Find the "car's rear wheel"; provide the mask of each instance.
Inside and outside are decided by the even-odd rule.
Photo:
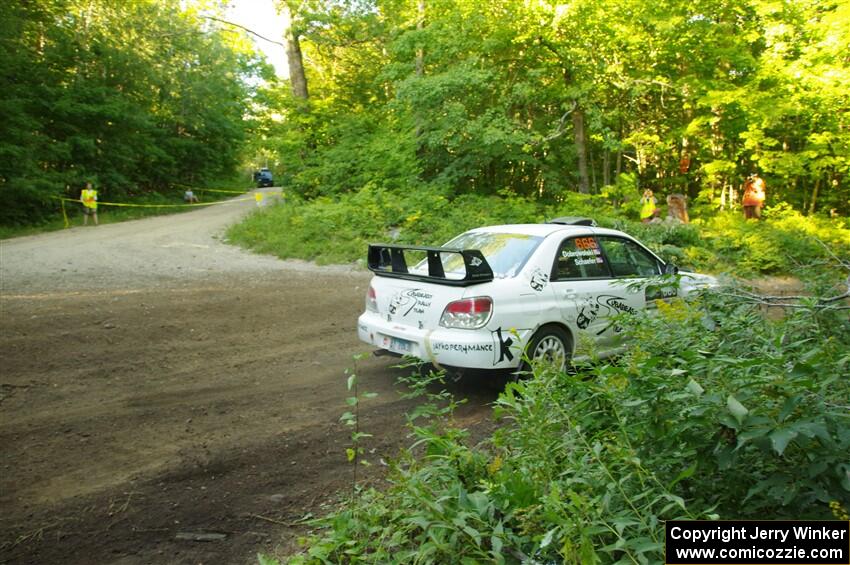
[[[526,351],[526,358],[533,363],[541,363],[551,365],[555,370],[563,371],[567,368],[572,352],[572,342],[567,332],[559,326],[553,325],[547,325],[540,328],[533,336]],[[520,366],[520,371],[531,371],[527,361],[523,360]]]

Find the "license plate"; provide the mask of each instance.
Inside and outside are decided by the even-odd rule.
[[[413,342],[393,337],[385,336],[383,342],[385,348],[396,353],[405,354],[410,353],[413,348]]]

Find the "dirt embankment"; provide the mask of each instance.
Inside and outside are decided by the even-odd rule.
[[[337,421],[346,408],[345,369],[353,365],[353,354],[365,351],[354,330],[368,279],[365,273],[342,267],[322,268],[245,253],[220,241],[223,228],[250,209],[251,200],[180,215],[70,230],[0,242],[0,509],[0,563],[253,563],[257,552],[289,551],[304,527],[292,524],[308,512],[318,513],[351,487],[351,470],[344,457],[349,431]],[[407,442],[403,413],[412,406],[398,397],[392,359],[368,358],[358,366],[362,388],[379,394],[363,406],[361,427],[376,435],[368,447],[374,460],[391,456]],[[487,429],[494,393],[468,383],[455,391],[471,399],[459,416],[463,424]]]

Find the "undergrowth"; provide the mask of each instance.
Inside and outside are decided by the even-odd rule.
[[[388,489],[359,491],[333,514],[313,522],[314,531],[303,541],[305,549],[288,563],[663,563],[663,521],[673,519],[829,519],[850,508],[850,385],[846,378],[850,364],[850,328],[842,302],[802,301],[778,321],[764,316],[757,301],[743,299],[739,292],[705,294],[693,302],[659,302],[656,316],[628,316],[619,321],[632,346],[617,362],[595,362],[563,374],[536,366],[534,378],[509,384],[496,402],[496,414],[504,424],[486,441],[470,447],[465,430],[451,424],[452,406],[443,401],[443,410],[419,409],[417,417],[427,416],[427,426],[410,419],[415,444],[391,465]]]
[[[307,201],[290,194],[282,204],[260,210],[227,233],[230,240],[260,252],[287,258],[313,260],[321,264],[363,262],[369,242],[394,242],[402,244],[440,245],[467,229],[487,225],[511,223],[537,223],[560,216],[583,216],[595,218],[600,226],[620,229],[637,237],[665,259],[685,268],[711,272],[733,272],[741,277],[768,274],[797,273],[799,265],[829,258],[819,240],[834,248],[850,250],[850,228],[844,220],[802,216],[784,204],[766,209],[763,221],[745,221],[739,212],[694,212],[692,224],[645,224],[635,221],[630,208],[613,208],[605,197],[567,193],[557,202],[544,202],[507,193],[496,196],[469,194],[451,198],[439,191],[425,188],[405,194],[368,186],[358,192],[334,197],[321,197]]]

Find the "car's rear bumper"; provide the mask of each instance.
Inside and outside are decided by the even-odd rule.
[[[515,368],[519,365],[522,347],[528,338],[529,331],[511,332],[498,329],[483,328],[479,330],[468,330],[440,328],[436,329],[420,329],[387,321],[374,312],[366,312],[358,318],[358,335],[361,341],[393,353],[415,357],[438,366],[477,369],[504,369]]]

